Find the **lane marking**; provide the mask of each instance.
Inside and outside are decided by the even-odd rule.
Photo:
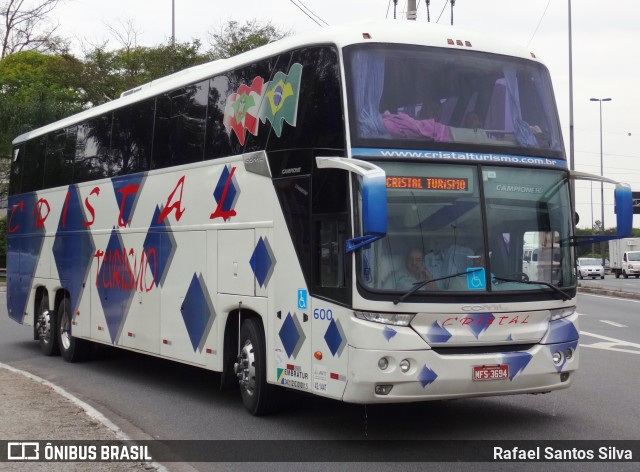
[[[628,353],[640,355],[640,344],[621,340],[605,336],[583,331],[579,334],[586,336],[593,337],[602,340],[604,340],[593,344],[588,344],[580,343],[580,347],[592,348],[597,349],[602,349],[612,351]],[[624,349],[626,348],[631,348],[633,349]]]
[[[607,320],[599,320],[600,322],[605,323],[611,325],[615,327],[622,328],[627,328],[628,326],[615,322]]]

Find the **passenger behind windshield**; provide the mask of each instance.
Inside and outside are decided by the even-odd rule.
[[[408,252],[406,256],[405,269],[398,273],[396,279],[396,285],[399,290],[407,290],[412,288],[417,283],[423,282],[434,278],[430,271],[425,266],[425,258],[423,250],[417,247],[413,247]],[[427,285],[429,289],[431,288]]]

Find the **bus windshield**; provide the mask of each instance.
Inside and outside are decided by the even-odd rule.
[[[371,44],[352,46],[345,49],[345,67],[350,95],[351,139],[356,147],[453,149],[463,151],[488,151],[490,147],[498,147],[497,151],[540,156],[562,158],[562,143],[549,74],[544,66],[534,61],[474,51],[416,46]]]
[[[421,281],[432,280],[419,290],[421,294],[437,292],[492,292],[545,290],[544,283],[565,289],[575,284],[570,252],[571,220],[568,180],[565,171],[488,166],[414,163],[410,162],[375,162],[386,171],[388,210],[388,235],[360,252],[360,284],[373,291],[406,292]],[[533,248],[536,256],[530,257]]]

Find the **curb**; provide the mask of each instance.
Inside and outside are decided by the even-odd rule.
[[[96,409],[87,403],[81,400],[63,388],[43,378],[26,371],[16,368],[4,363],[0,362],[0,368],[13,373],[24,376],[31,381],[38,383],[52,390],[61,397],[64,398],[83,411],[87,416],[101,425],[113,433],[118,440],[125,441],[134,441],[126,433]],[[142,462],[147,465],[146,470],[154,470],[158,472],[168,472],[168,469],[163,465],[155,461]],[[86,429],[87,436],[91,434],[91,429]],[[25,408],[29,406],[25,402]],[[126,467],[129,463],[123,463]],[[84,439],[92,439],[88,437]]]

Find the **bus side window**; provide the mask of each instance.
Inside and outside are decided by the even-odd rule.
[[[9,195],[20,193],[22,169],[22,166],[24,154],[24,145],[21,145],[13,149],[13,155],[11,165],[11,174],[9,191]]]
[[[312,180],[312,200],[313,236],[314,259],[313,264],[313,292],[340,302],[346,303],[350,302],[349,279],[350,271],[347,263],[346,250],[346,241],[349,237],[348,227],[349,217],[349,210],[348,206],[349,196],[348,190],[349,174],[341,170],[319,170],[315,169]]]
[[[152,163],[152,168],[156,169],[202,161],[204,157],[204,151],[207,107],[209,92],[209,79],[162,95],[158,96],[156,104],[157,109],[156,114]]]
[[[151,99],[114,111],[113,127],[111,145],[111,154],[114,161],[114,170],[116,175],[123,175],[146,171],[149,168],[151,153],[155,100]]]
[[[318,217],[315,222],[316,227],[315,231],[318,244],[318,258],[316,278],[316,285],[320,287],[331,288],[336,288],[345,287],[345,253],[344,249],[346,242],[346,220],[338,220],[331,218],[326,219]]]
[[[45,165],[44,184],[44,188],[54,187],[68,185],[72,183],[74,157],[76,138],[76,126],[59,130],[50,134],[48,140]]]
[[[26,143],[26,150],[24,158],[21,192],[27,192],[39,190],[42,188],[44,177],[44,171],[47,137],[48,136],[44,135],[31,140]]]
[[[215,77],[210,80],[208,96],[208,109],[206,127],[205,159],[219,158],[241,153],[241,148],[237,140],[235,140],[235,148],[231,137],[224,125],[224,115],[227,97],[231,92],[230,79],[223,75]]]
[[[256,78],[262,78],[265,84],[269,81],[269,87],[273,87],[275,82],[273,82],[274,76],[277,72],[287,74],[290,66],[291,52],[266,59],[257,63],[236,71],[235,72],[237,79],[250,86]],[[256,133],[246,132],[245,141],[243,152],[252,152],[266,149],[268,139],[277,139],[276,135],[272,133],[272,121],[259,119],[257,122]],[[269,101],[273,99],[265,90],[260,107],[261,110],[271,109],[272,103]],[[287,100],[292,101],[294,97],[286,97],[284,104]],[[283,122],[283,127],[290,126]]]
[[[309,47],[295,51],[291,60],[291,64],[298,63],[302,64],[302,71],[295,126],[284,123],[279,138],[274,131],[269,134],[268,151],[302,148],[318,148],[345,149],[345,138],[340,86],[340,74],[337,52],[332,47],[322,47]],[[282,70],[280,62],[277,67]],[[283,71],[288,72],[289,68]]]
[[[111,163],[109,156],[111,133],[112,114],[109,113],[92,119],[77,127],[77,141],[73,179],[74,183],[79,183],[97,179],[105,178],[114,175],[111,171]]]

